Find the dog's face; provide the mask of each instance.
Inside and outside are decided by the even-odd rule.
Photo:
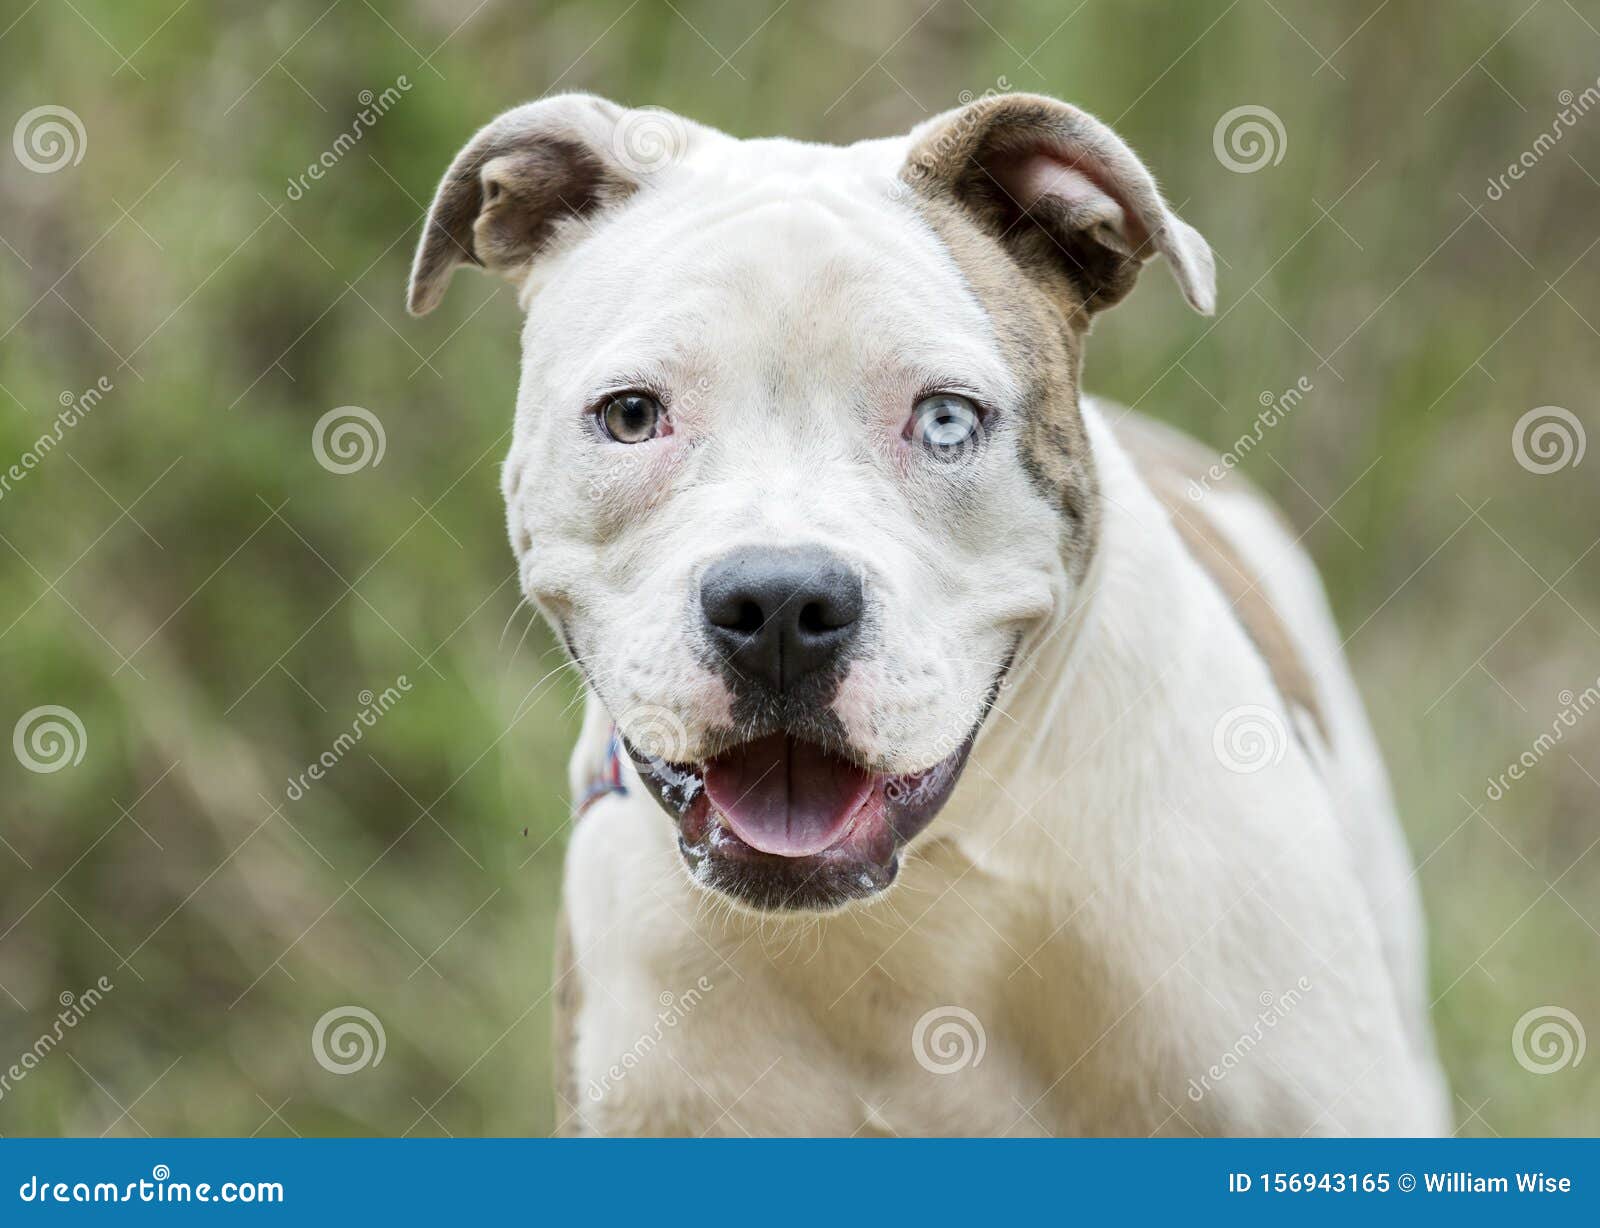
[[[1167,253],[1191,302],[1210,309],[1212,265],[1203,241],[1166,210],[1142,166],[1106,128],[1062,103],[1022,96],[987,100],[925,124],[907,137],[840,148],[733,139],[661,112],[627,112],[594,97],[570,96],[524,106],[490,125],[459,156],[439,189],[413,272],[412,310],[430,310],[456,264],[477,262],[518,282],[527,311],[515,435],[502,482],[523,588],[550,619],[616,723],[643,779],[678,826],[680,847],[696,881],[757,909],[826,909],[880,892],[894,880],[902,847],[926,828],[955,785],[971,745],[1024,637],[1070,598],[1095,546],[1096,483],[1076,400],[1081,341],[1092,313],[1124,296],[1145,256]]]

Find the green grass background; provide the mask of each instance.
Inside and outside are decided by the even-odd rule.
[[[1600,111],[1581,117],[1498,202],[1485,189],[1600,72],[1600,10],[1589,0],[1434,5],[1267,0],[712,4],[281,0],[258,4],[40,0],[3,18],[0,134],[36,105],[70,106],[88,134],[82,162],[48,175],[27,172],[0,146],[0,463],[19,458],[73,396],[106,377],[114,391],[0,502],[0,728],[44,703],[70,706],[88,731],[82,763],[42,776],[0,753],[0,1066],[50,1028],[58,997],[108,977],[115,987],[48,1060],[0,1098],[0,1133],[542,1133],[552,1122],[548,1067],[550,934],[568,822],[564,762],[578,720],[572,676],[516,591],[497,487],[516,381],[518,319],[510,290],[464,273],[436,315],[408,320],[402,291],[421,213],[442,168],[476,126],[509,105],[566,88],[668,107],[735,133],[843,141],[895,132],[989,87],[1050,91],[1113,121],[1219,253],[1222,313],[1211,323],[1187,313],[1161,269],[1095,330],[1087,384],[1224,447],[1251,426],[1260,398],[1308,378],[1315,391],[1246,461],[1247,474],[1278,497],[1323,570],[1393,774],[1430,918],[1434,1015],[1465,1133],[1594,1133],[1600,1125],[1600,1056],[1539,1076],[1514,1061],[1510,1033],[1525,1010],[1557,1004],[1600,1031],[1600,715],[1589,715],[1500,802],[1483,790],[1600,672],[1600,457],[1539,477],[1513,460],[1511,430],[1529,408],[1559,404],[1600,434]],[[385,1059],[357,1077],[333,1077],[313,1062],[308,1036],[324,1010],[353,1002],[385,1024]],[[379,466],[337,477],[314,462],[312,424],[342,404],[378,414],[388,442]],[[1212,149],[1215,122],[1243,103],[1273,109],[1287,133],[1281,161],[1249,175],[1228,171]],[[324,782],[290,803],[284,786],[400,674],[413,688]],[[286,185],[352,124],[360,95],[405,76],[413,88],[299,201]]]

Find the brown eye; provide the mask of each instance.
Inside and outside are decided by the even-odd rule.
[[[653,396],[638,392],[627,392],[613,397],[604,404],[598,417],[606,434],[614,441],[624,444],[636,444],[670,433],[660,404]]]

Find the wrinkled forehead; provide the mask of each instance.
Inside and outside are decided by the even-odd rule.
[[[825,177],[786,174],[736,180],[713,175],[686,176],[669,187],[651,188],[557,262],[530,302],[524,349],[551,391],[578,393],[629,374],[670,376],[694,370],[760,367],[763,379],[776,384],[877,374],[905,378],[956,379],[1003,393],[1015,380],[1002,358],[993,321],[939,238],[913,206],[895,198],[888,184],[834,182]]]

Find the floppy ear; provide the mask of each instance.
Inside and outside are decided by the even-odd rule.
[[[407,303],[412,314],[423,315],[436,307],[456,266],[472,264],[514,280],[523,278],[537,256],[551,248],[582,219],[628,198],[640,185],[642,177],[683,155],[690,126],[667,111],[630,111],[593,95],[569,94],[526,104],[503,114],[481,130],[453,160],[434,197],[413,263]],[[641,144],[649,146],[643,159],[629,147]]]
[[[1066,275],[1082,295],[1084,311],[1094,312],[1118,302],[1131,290],[1142,262],[1157,254],[1165,256],[1188,303],[1208,316],[1215,308],[1215,272],[1212,254],[1205,240],[1166,206],[1150,173],[1126,144],[1107,126],[1076,107],[1038,95],[1002,95],[984,98],[914,128],[902,178],[920,190],[953,201],[1005,246],[1024,267]]]

